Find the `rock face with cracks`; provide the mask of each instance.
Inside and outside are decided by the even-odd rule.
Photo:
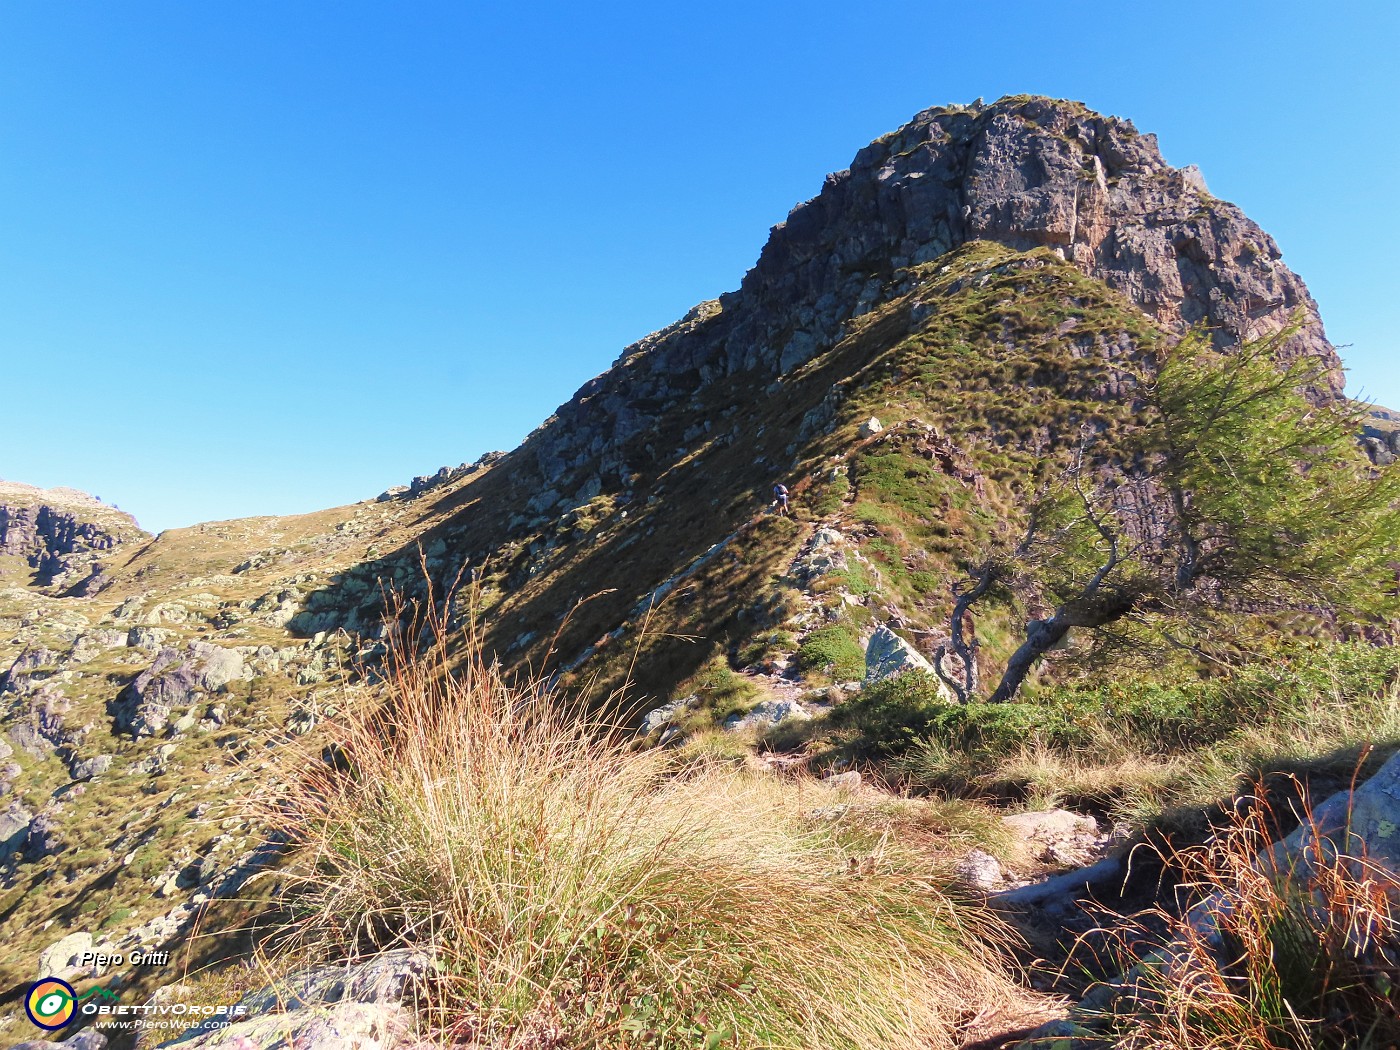
[[[736,291],[696,307],[685,318],[628,348],[609,371],[584,385],[521,449],[561,501],[575,485],[568,472],[599,456],[605,483],[628,472],[625,445],[654,425],[666,410],[720,376],[749,371],[772,378],[790,372],[839,340],[845,325],[883,301],[891,275],[978,239],[1019,250],[1046,247],[1129,299],[1157,321],[1178,333],[1197,323],[1209,327],[1221,346],[1277,331],[1297,318],[1303,325],[1288,347],[1291,355],[1316,357],[1328,370],[1323,386],[1332,395],[1342,390],[1341,365],[1304,283],[1283,264],[1277,243],[1238,208],[1209,194],[1197,172],[1168,165],[1154,135],[1141,133],[1129,121],[1095,114],[1076,102],[1015,96],[987,106],[931,108],[858,152],[849,169],[828,176],[818,196],[796,207],[773,231],[758,261]]]

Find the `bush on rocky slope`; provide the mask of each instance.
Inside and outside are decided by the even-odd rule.
[[[292,860],[293,944],[304,953],[334,958],[401,945],[429,947],[442,963],[432,1019],[458,1041],[479,1040],[493,1046],[644,1047],[695,1046],[865,1048],[950,1045],[958,1017],[1009,992],[983,946],[1000,938],[989,921],[953,902],[917,855],[888,835],[860,843],[862,860],[853,866],[846,823],[831,818],[851,801],[833,787],[788,782],[723,765],[700,764],[678,774],[668,752],[628,750],[607,729],[563,709],[542,687],[510,687],[493,668],[473,658],[448,675],[441,646],[423,660],[393,654],[389,703],[347,716],[337,764],[316,763],[266,816],[298,846]]]

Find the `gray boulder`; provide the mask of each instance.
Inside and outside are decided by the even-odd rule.
[[[134,626],[127,632],[126,643],[129,647],[150,650],[159,650],[170,637],[171,632],[161,628],[145,626]]]
[[[330,964],[298,971],[277,980],[273,985],[247,994],[239,1002],[252,1015],[280,1009],[289,1010],[316,1005],[350,1001],[375,1004],[398,1003],[413,997],[436,968],[429,953],[408,949],[400,949],[371,957],[361,962]]]
[[[233,1009],[233,1014],[244,1018],[224,1027],[200,1026],[163,1045],[210,1050],[271,1050],[291,1045],[302,1050],[385,1050],[413,1040],[414,1013],[401,1004],[415,999],[436,969],[430,954],[403,948],[355,963],[331,964],[295,972],[279,979],[271,986],[245,995]]]
[[[54,743],[41,730],[38,726],[30,722],[22,722],[10,727],[8,734],[11,741],[25,753],[31,757],[41,760],[46,758],[56,750]]]
[[[877,682],[910,671],[924,672],[936,685],[941,698],[948,703],[955,703],[956,699],[948,688],[936,675],[930,662],[910,644],[888,627],[882,625],[875,630],[867,644],[865,658],[867,683]]]
[[[985,891],[994,890],[1004,884],[1006,877],[1000,864],[994,856],[980,849],[974,849],[954,867],[955,875],[960,882],[974,889]]]
[[[190,706],[201,693],[218,691],[233,682],[250,676],[242,654],[209,643],[191,642],[184,654],[174,649],[162,649],[149,669],[143,672],[108,705],[118,732],[130,732],[134,737],[153,736],[164,730],[169,722],[172,708]]]
[[[828,787],[841,791],[854,792],[861,790],[863,786],[863,775],[857,770],[848,770],[844,772],[830,774],[822,778],[822,783]]]
[[[1305,873],[1322,856],[1334,857],[1339,853],[1352,857],[1362,857],[1400,877],[1400,751],[1354,791],[1342,791],[1331,796],[1313,808],[1310,819],[1286,838],[1274,844],[1262,860],[1283,872]]]
[[[91,934],[84,932],[74,932],[65,936],[39,954],[37,977],[64,977],[78,970],[77,960],[80,955],[92,949],[94,940]]]
[[[113,761],[113,756],[108,753],[84,759],[74,759],[71,763],[69,768],[70,776],[75,780],[86,780],[102,774],[109,770]]]
[[[54,855],[65,847],[61,835],[61,823],[62,801],[54,801],[45,806],[34,818],[28,827],[23,848],[23,858],[31,861]]]
[[[340,1050],[388,1050],[406,1043],[417,1043],[412,1034],[412,1014],[399,1005],[340,1002],[332,1005],[253,1017],[218,1027],[195,1026],[178,1039],[159,1044],[159,1048],[178,1047],[182,1050]]]
[[[18,801],[12,801],[8,807],[0,811],[0,862],[22,848],[27,838],[34,814]]]
[[[846,569],[849,563],[844,550],[844,538],[838,530],[830,527],[819,528],[793,561],[791,573],[805,585],[829,573]]]
[[[745,714],[734,714],[725,720],[724,728],[729,731],[736,731],[748,728],[761,728],[775,726],[791,719],[810,720],[812,716],[797,699],[769,699],[761,701]]]
[[[203,689],[214,692],[232,682],[246,679],[250,676],[241,653],[205,642],[195,641],[188,646],[190,661],[194,664],[196,676]]]
[[[643,717],[638,726],[638,735],[645,735],[654,732],[675,722],[677,718],[697,705],[699,701],[698,695],[693,694],[650,710]]]
[[[1018,840],[1022,849],[1038,861],[1061,866],[1078,866],[1088,862],[1101,842],[1099,826],[1095,818],[1063,809],[1051,809],[1002,816],[1002,824]]]
[[[29,691],[32,686],[31,672],[51,667],[58,662],[58,655],[45,648],[39,647],[26,648],[15,660],[5,674],[0,674],[0,693],[9,692],[23,693]]]

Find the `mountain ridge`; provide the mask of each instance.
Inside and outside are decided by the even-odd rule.
[[[739,286],[631,345],[510,452],[424,478],[372,500],[297,516],[238,519],[132,536],[99,551],[87,587],[47,587],[11,564],[0,588],[0,714],[13,756],[0,752],[5,891],[0,900],[0,936],[38,950],[44,922],[97,926],[113,946],[179,942],[197,912],[188,901],[242,881],[252,857],[246,822],[186,819],[272,778],[289,739],[312,732],[343,699],[369,687],[352,669],[383,652],[385,591],[444,605],[454,627],[478,618],[488,659],[600,697],[630,681],[618,717],[669,704],[711,727],[828,709],[862,678],[872,641],[929,659],[944,644],[953,588],[1001,530],[1018,525],[1035,459],[1071,448],[1085,430],[1112,440],[1140,424],[1137,385],[1159,351],[1194,324],[1209,324],[1220,346],[1300,322],[1288,352],[1323,369],[1313,397],[1339,397],[1340,365],[1304,284],[1282,264],[1277,244],[1233,206],[1209,196],[1198,174],[1164,165],[1153,138],[1075,103],[1017,96],[988,106],[932,108],[868,146],[782,221]],[[1008,598],[978,609],[979,658],[989,671],[1006,659],[1030,610]],[[792,490],[793,517],[772,513],[769,492],[776,481]]]

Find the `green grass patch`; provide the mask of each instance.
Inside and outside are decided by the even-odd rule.
[[[816,629],[809,634],[797,652],[799,664],[803,669],[817,671],[836,680],[860,679],[866,670],[864,650],[852,626],[839,623]]]

